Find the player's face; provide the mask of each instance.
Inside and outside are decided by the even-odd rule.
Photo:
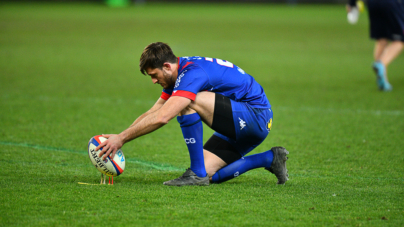
[[[148,68],[146,71],[147,73],[151,78],[153,83],[156,84],[156,83],[161,85],[164,89],[170,88],[174,83],[176,81],[173,81],[173,75],[167,70],[163,67],[162,69],[155,68],[155,69]]]

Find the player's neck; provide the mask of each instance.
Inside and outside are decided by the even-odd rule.
[[[175,63],[173,64],[172,65],[172,74],[176,81],[178,75],[179,63]]]

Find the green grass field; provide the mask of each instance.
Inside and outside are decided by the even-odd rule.
[[[9,4],[0,4],[0,166],[3,173],[0,182],[0,226],[404,226],[404,76],[404,54],[389,66],[389,77],[394,89],[390,94],[378,91],[371,67],[373,43],[368,37],[367,14],[362,14],[358,25],[347,24],[344,5],[308,6],[221,4],[151,4],[126,8],[109,8],[101,5],[85,4]],[[166,187],[162,182],[180,176],[189,165],[189,156],[178,124],[175,119],[159,130],[125,145],[122,149],[127,159],[125,172],[115,179],[115,185],[98,185],[100,175],[88,159],[87,142],[92,136],[103,133],[119,133],[127,127],[142,113],[152,106],[161,93],[161,88],[139,72],[138,61],[144,47],[154,41],[168,42],[178,56],[205,56],[229,60],[254,76],[263,86],[274,110],[274,123],[270,135],[252,154],[265,151],[274,146],[285,146],[290,152],[288,164],[290,179],[284,186],[276,185],[276,178],[263,169],[256,169],[228,182],[202,187]],[[204,141],[210,137],[213,131],[205,127]],[[94,184],[82,186],[79,182]]]

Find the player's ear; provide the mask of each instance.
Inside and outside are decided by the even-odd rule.
[[[170,63],[166,62],[164,63],[162,68],[168,71],[171,71],[172,67],[172,65]]]

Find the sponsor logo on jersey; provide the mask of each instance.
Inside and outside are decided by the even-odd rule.
[[[186,70],[180,74],[177,78],[174,88],[174,89],[178,87],[180,84],[182,77],[186,76],[185,75],[185,71],[186,72],[188,71]]]

